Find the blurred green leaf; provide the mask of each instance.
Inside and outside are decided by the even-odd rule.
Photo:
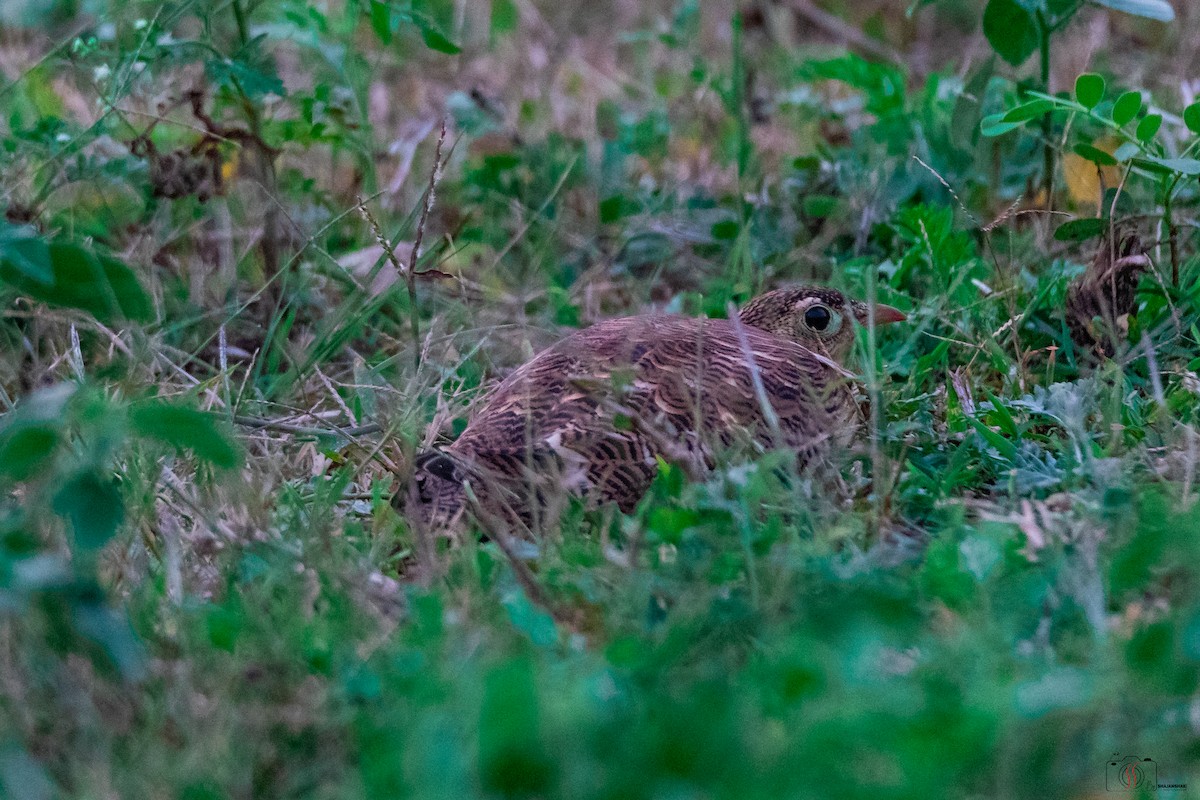
[[[392,40],[391,17],[391,3],[380,0],[370,0],[369,12],[372,29],[383,44],[390,44]]]
[[[1167,0],[1093,0],[1096,4],[1133,15],[1139,16],[1164,22],[1172,22],[1175,17],[1174,9]]]
[[[709,231],[713,238],[719,241],[731,241],[736,239],[742,226],[735,220],[723,220],[716,223],[715,222]]]
[[[1018,452],[1016,445],[1000,433],[981,421],[973,417],[967,417],[968,421],[990,447],[996,450],[998,454],[1008,462],[1013,463],[1017,461]]]
[[[32,229],[0,224],[0,260],[7,262],[12,271],[38,284],[49,285],[54,282],[54,272],[52,268],[48,243]]]
[[[520,20],[518,11],[514,0],[494,0],[491,9],[491,16],[492,34],[497,35],[505,34],[516,30]]]
[[[1200,160],[1189,158],[1161,158],[1149,156],[1134,160],[1136,165],[1162,172],[1174,172],[1189,176],[1200,176]]]
[[[503,597],[502,602],[514,626],[527,635],[532,643],[541,647],[547,647],[557,643],[559,637],[557,627],[553,618],[546,612],[533,604],[523,592],[514,591]]]
[[[446,37],[432,20],[424,15],[415,12],[411,14],[412,21],[416,24],[420,31],[422,39],[426,46],[435,51],[451,55],[461,53],[461,48]]]
[[[124,520],[125,514],[123,500],[114,480],[93,470],[84,470],[66,479],[54,498],[53,505],[55,512],[69,520],[74,531],[74,540],[78,546],[86,550],[93,550],[104,546],[115,533]]]
[[[622,195],[615,195],[604,199],[599,204],[598,209],[601,223],[608,224],[628,216],[638,213],[642,210],[641,204],[635,200]]]
[[[1004,134],[1023,126],[1024,122],[1011,122],[1005,121],[1005,113],[998,113],[986,116],[981,122],[980,127],[982,135],[989,137],[996,137]]]
[[[1118,164],[1118,160],[1111,154],[1086,143],[1081,143],[1076,145],[1073,149],[1076,154],[1096,164],[1103,166],[1114,166]]]
[[[809,195],[804,198],[802,207],[805,215],[809,217],[823,219],[833,215],[843,204],[842,199],[836,196],[826,195]]]
[[[0,420],[0,477],[15,481],[28,480],[49,467],[61,441],[68,401],[75,395],[75,385],[64,383],[36,390],[28,396],[11,412]]]
[[[1124,142],[1116,148],[1112,155],[1118,163],[1123,163],[1128,161],[1141,152],[1141,148],[1136,143],[1130,142]]]
[[[137,403],[129,408],[129,416],[132,428],[137,434],[159,441],[175,448],[191,450],[197,457],[225,469],[232,469],[241,465],[242,455],[231,434],[213,414],[173,404],[154,401]]]
[[[50,462],[59,442],[59,431],[57,426],[47,423],[18,423],[3,428],[0,432],[0,476],[17,481],[24,481],[34,476]]]
[[[1108,220],[1100,218],[1082,218],[1069,221],[1059,226],[1055,231],[1054,238],[1059,241],[1084,241],[1104,235],[1108,228]]]
[[[273,60],[258,52],[262,40],[261,36],[249,44],[245,53],[236,58],[216,58],[208,60],[205,65],[206,74],[213,83],[227,86],[236,91],[244,93],[248,98],[260,98],[270,93],[282,97],[288,94],[283,81],[277,74]],[[247,53],[252,59],[246,58]]]
[[[1016,0],[989,0],[984,12],[983,21],[983,31],[992,48],[1006,61],[1014,66],[1020,66],[1038,48],[1039,34],[1036,20],[1030,12]]]
[[[73,243],[62,241],[43,242],[39,239],[0,239],[0,279],[23,293],[48,304],[87,311],[102,322],[112,322],[124,319],[143,322],[151,320],[153,315],[152,303],[132,271],[126,265],[114,258]]]
[[[982,100],[986,95],[988,85],[994,75],[996,58],[990,57],[974,71],[961,92],[957,96],[951,118],[951,131],[953,140],[958,147],[965,149],[973,147],[980,133],[983,108]]]
[[[553,762],[542,741],[540,731],[539,697],[535,686],[532,666],[528,659],[518,658],[493,668],[487,675],[479,721],[479,764],[480,778],[485,790],[506,797],[531,797],[548,794],[554,771]]]

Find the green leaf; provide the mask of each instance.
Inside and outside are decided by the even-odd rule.
[[[25,239],[21,240],[0,240],[0,280],[10,284],[20,292],[47,304],[87,311],[104,323],[119,320],[149,321],[153,315],[151,302],[132,271],[126,265],[114,258],[66,241],[48,242]]]
[[[978,138],[982,113],[982,99],[986,94],[989,83],[994,74],[996,58],[992,57],[987,59],[972,75],[956,99],[952,114],[951,125],[951,137],[955,144],[962,149],[973,148]]]
[[[1017,460],[1018,451],[1016,445],[1007,439],[1000,433],[991,429],[990,427],[974,417],[967,417],[967,420],[988,445],[995,449],[1000,456],[1011,463]]]
[[[419,27],[425,45],[435,51],[447,54],[454,55],[461,52],[461,48],[449,40],[437,27],[431,20],[422,15],[414,14],[412,18],[414,23]]]
[[[1170,23],[1176,18],[1172,5],[1165,0],[1093,0],[1096,4],[1133,15]]]
[[[1189,176],[1200,176],[1200,160],[1188,158],[1161,158],[1148,156],[1134,161],[1135,165],[1150,169],[1157,172],[1178,173]]]
[[[501,603],[505,608],[514,627],[526,635],[533,644],[542,647],[550,647],[558,641],[559,635],[555,621],[547,612],[535,605],[521,591],[512,591],[501,597]]]
[[[1106,87],[1104,77],[1094,73],[1083,73],[1076,79],[1075,92],[1078,102],[1089,110],[1095,108],[1103,99]]]
[[[1055,232],[1054,238],[1059,241],[1085,241],[1101,236],[1108,230],[1108,220],[1100,218],[1082,218],[1069,221],[1058,227]]]
[[[1134,119],[1140,110],[1142,105],[1141,93],[1137,91],[1128,91],[1119,96],[1114,104],[1112,112],[1113,121],[1120,126],[1124,126]]]
[[[1141,149],[1138,145],[1132,142],[1124,142],[1114,150],[1113,157],[1120,163],[1124,163],[1140,153]]]
[[[1073,149],[1076,154],[1096,164],[1103,166],[1114,166],[1118,164],[1117,159],[1112,155],[1089,144],[1084,143],[1076,144]]]
[[[802,205],[803,212],[805,216],[813,218],[826,218],[835,213],[842,205],[842,200],[838,196],[819,194],[805,196]]]
[[[275,70],[274,62],[268,58],[262,57],[256,52],[258,40],[254,40],[244,52],[253,58],[256,63],[240,58],[214,58],[206,62],[205,67],[206,74],[213,83],[229,86],[233,90],[243,93],[251,99],[271,94],[286,98],[287,93],[284,83]]]
[[[638,213],[643,210],[642,204],[635,199],[618,194],[607,198],[601,201],[598,207],[601,223],[607,224]]]
[[[980,131],[983,136],[990,137],[997,137],[1016,129],[1022,127],[1023,123],[1013,123],[1004,121],[1004,113],[995,114],[989,115],[981,120],[980,127]]]
[[[50,462],[59,443],[59,427],[51,422],[35,422],[17,421],[0,432],[0,478],[7,478],[13,481],[24,481],[38,473]]]
[[[59,447],[67,413],[67,407],[77,388],[73,383],[62,383],[35,390],[25,397],[17,408],[0,418],[0,477],[13,481],[27,480],[46,470],[51,463]]]
[[[1014,66],[1019,66],[1038,48],[1039,36],[1037,22],[1031,13],[1015,0],[989,0],[983,16],[983,31],[992,48],[1006,61]]]
[[[541,730],[538,692],[533,667],[529,659],[515,659],[492,668],[486,675],[479,715],[478,748],[478,771],[484,792],[490,795],[530,797],[549,794],[557,763],[545,746]]]
[[[1003,433],[1014,439],[1020,438],[1020,430],[1008,407],[996,396],[984,387],[983,391],[992,408],[987,416],[988,420],[996,423]]]
[[[390,4],[379,0],[371,0],[369,10],[371,26],[377,37],[384,44],[390,44],[392,40],[391,17],[391,9]]]
[[[741,229],[741,225],[735,220],[720,220],[711,227],[710,234],[714,239],[722,241],[728,241],[736,239]]]
[[[44,285],[51,285],[54,280],[54,274],[50,264],[49,248],[47,242],[35,234],[15,228],[8,228],[0,232],[0,259],[8,262],[12,270],[31,280]]]
[[[239,467],[243,458],[241,452],[234,442],[231,435],[222,429],[215,415],[182,406],[155,401],[137,404],[130,408],[129,417],[133,430],[142,436],[156,440],[175,448],[191,450],[197,457],[222,468],[229,469]]]
[[[1012,123],[1022,123],[1042,116],[1054,108],[1054,103],[1048,100],[1036,99],[1015,107],[1004,114],[1002,121]]]
[[[461,52],[461,48],[457,45],[453,43],[439,31],[433,28],[426,27],[422,27],[422,38],[427,47],[433,50],[447,54],[455,55]]]
[[[500,35],[516,30],[519,23],[519,14],[514,0],[494,0],[491,9],[491,31],[493,35]]]
[[[102,547],[114,534],[124,520],[125,512],[122,498],[112,477],[104,477],[91,469],[77,474],[65,482],[53,499],[53,510],[69,520],[74,531],[74,540],[79,547],[92,550]]]
[[[1164,118],[1158,114],[1149,114],[1140,121],[1136,130],[1136,138],[1143,143],[1147,142],[1154,138],[1161,126]]]
[[[1186,107],[1183,113],[1183,118],[1188,129],[1193,133],[1200,134],[1200,102],[1196,102]]]

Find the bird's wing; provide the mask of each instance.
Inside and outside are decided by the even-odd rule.
[[[703,442],[718,441],[726,445],[746,434],[762,444],[795,448],[803,455],[821,451],[831,436],[839,441],[855,407],[847,380],[822,357],[787,339],[725,320],[687,320],[686,335],[659,337],[638,363],[638,373],[646,382],[653,411],[661,412],[677,430],[691,431]]]
[[[509,376],[485,400],[484,405],[450,449],[471,464],[484,480],[489,480],[513,493],[540,494],[564,489],[605,501],[612,500],[630,510],[655,474],[654,454],[637,431],[618,422],[621,411],[621,360],[598,352],[577,339],[578,333],[532,359]]]
[[[536,486],[546,483],[632,508],[654,478],[657,457],[698,468],[711,463],[714,444],[727,446],[740,438],[796,449],[805,459],[828,448],[829,439],[844,440],[856,407],[841,375],[804,347],[762,331],[719,320],[699,320],[665,316],[616,319],[578,332],[524,364],[497,387],[451,449],[495,478]]]

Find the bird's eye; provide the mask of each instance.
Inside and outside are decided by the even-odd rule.
[[[833,319],[830,309],[822,305],[814,305],[806,310],[804,314],[805,323],[814,331],[823,332],[828,329]]]

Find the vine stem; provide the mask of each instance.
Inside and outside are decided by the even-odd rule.
[[[1167,228],[1169,251],[1171,263],[1172,285],[1178,287],[1180,283],[1180,275],[1178,251],[1178,232],[1173,213],[1173,194],[1178,181],[1177,175],[1167,187],[1164,195],[1163,215]]]
[[[1046,199],[1046,209],[1053,210],[1054,151],[1051,140],[1052,126],[1052,112],[1048,110],[1042,119],[1044,175],[1043,180],[1043,189]],[[1051,28],[1043,12],[1039,10],[1037,14],[1040,56],[1041,82],[1044,92],[1050,94],[1050,42]]]

